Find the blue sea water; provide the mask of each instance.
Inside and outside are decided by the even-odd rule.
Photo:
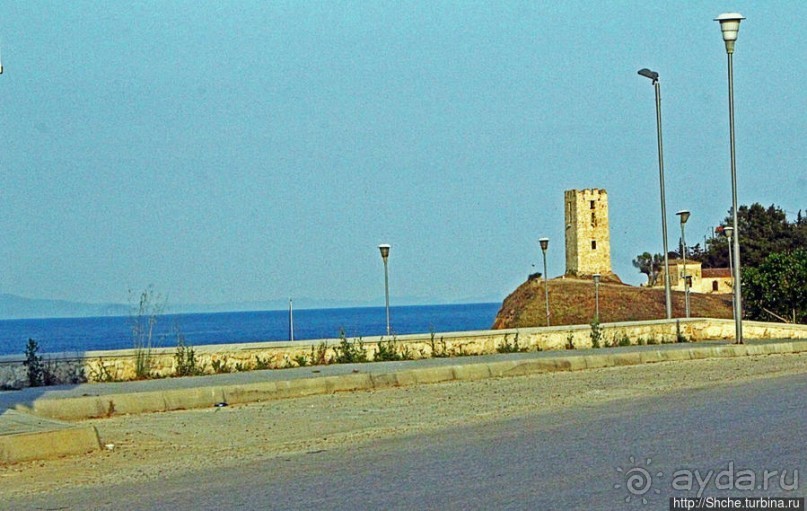
[[[79,352],[132,348],[131,318],[118,316],[85,318],[55,318],[0,321],[0,355],[22,354],[29,338],[36,339],[42,353]],[[188,344],[195,345],[276,341],[289,340],[289,311],[245,312],[174,314],[160,316],[155,327],[153,347],[174,347],[177,342],[177,332],[181,332]],[[491,327],[500,306],[497,302],[477,304],[466,304],[390,307],[391,330],[398,335],[418,333],[484,330]],[[294,340],[337,338],[343,328],[349,338],[383,335],[386,331],[386,316],[384,307],[309,309],[294,310]]]

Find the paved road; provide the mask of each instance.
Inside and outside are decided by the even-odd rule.
[[[703,477],[709,470],[751,470],[760,475],[763,470],[787,470],[784,486],[794,486],[794,469],[806,469],[807,447],[804,441],[807,374],[755,381],[752,385],[719,386],[682,395],[593,405],[554,415],[536,413],[525,417],[405,438],[398,438],[367,444],[356,449],[315,452],[206,473],[167,477],[163,481],[79,492],[68,490],[23,501],[5,501],[2,506],[9,509],[160,509],[183,510],[248,509],[523,509],[562,510],[668,509],[668,497],[685,494],[672,489],[673,472],[698,469]],[[779,490],[780,478],[775,476],[768,490],[717,492],[713,480],[702,494],[745,496],[774,495],[805,496],[807,484],[799,480],[800,489],[785,494]],[[627,488],[629,474],[638,475],[645,468],[650,476],[641,492]],[[690,496],[699,491],[696,479],[692,490]]]

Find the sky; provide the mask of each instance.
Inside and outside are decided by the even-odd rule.
[[[674,248],[680,232],[676,210],[691,209],[686,238],[691,245],[702,240],[729,212],[731,193],[726,52],[715,16],[739,10],[744,16],[734,57],[738,202],[780,205],[791,218],[807,206],[807,126],[805,2],[491,1],[193,1],[153,2],[0,2],[0,46],[4,71],[0,78],[0,293],[97,303],[126,301],[129,292],[152,286],[174,303],[214,303],[286,299],[384,303],[384,271],[377,245],[390,243],[389,278],[392,304],[500,301],[543,265],[537,238],[549,236],[548,273],[552,277],[565,273],[563,190],[605,187],[609,196],[612,269],[631,285],[645,280],[630,262],[641,251],[662,252],[655,104],[652,82],[636,74],[644,66],[660,73],[669,239]]]

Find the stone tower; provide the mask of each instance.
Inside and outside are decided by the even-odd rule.
[[[566,258],[566,274],[574,276],[588,276],[598,273],[604,276],[612,275],[610,252],[610,239],[607,194],[606,189],[565,190],[565,226]]]

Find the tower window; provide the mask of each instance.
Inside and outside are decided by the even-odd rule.
[[[596,214],[593,210],[591,213],[591,226],[596,228],[597,224]]]
[[[591,248],[592,250],[596,250],[597,247],[596,240],[592,240],[591,243]]]
[[[714,280],[712,284],[712,290],[716,292],[717,290],[718,292],[718,287],[719,285],[717,280]]]
[[[592,200],[590,202],[590,209],[594,210],[595,208],[595,202],[596,201]]]

